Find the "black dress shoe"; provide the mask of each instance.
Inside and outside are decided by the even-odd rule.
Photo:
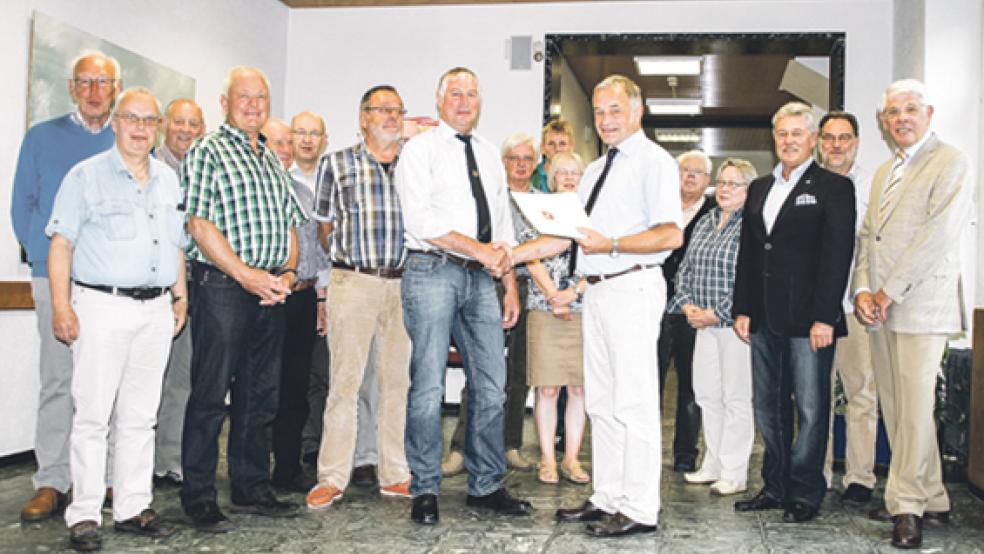
[[[70,544],[75,551],[85,552],[99,550],[103,546],[99,529],[99,525],[96,521],[86,520],[75,524],[70,529]]]
[[[919,548],[922,544],[922,518],[914,514],[900,514],[894,517],[894,525],[891,543],[896,548],[904,549]]]
[[[696,462],[695,458],[687,456],[679,456],[674,459],[673,472],[692,472],[696,470]]]
[[[501,515],[528,515],[532,514],[533,510],[532,506],[529,502],[518,499],[510,495],[504,486],[487,495],[481,496],[468,495],[466,501],[467,506],[490,509]]]
[[[801,502],[793,502],[785,507],[785,510],[783,516],[783,521],[787,523],[799,523],[808,521],[814,519],[817,513],[817,508],[808,504]]]
[[[293,517],[299,515],[300,511],[299,505],[293,502],[279,500],[273,494],[268,492],[265,496],[251,502],[240,503],[233,500],[230,506],[231,513],[256,515],[279,518]]]
[[[595,506],[588,500],[580,506],[574,508],[558,509],[555,514],[556,519],[561,522],[595,522],[603,520],[608,514]]]
[[[114,529],[119,532],[131,533],[151,538],[163,538],[172,535],[176,530],[172,527],[166,525],[155,511],[149,508],[144,510],[138,515],[123,521],[114,522]]]
[[[616,537],[639,533],[649,533],[657,531],[657,525],[646,525],[635,521],[618,511],[605,522],[601,523],[592,523],[587,525],[586,530],[588,534],[594,537]]]
[[[183,485],[183,481],[179,476],[174,473],[169,471],[163,475],[154,475],[153,480],[153,485],[155,489],[180,489]]]
[[[212,501],[192,506],[185,509],[186,513],[191,520],[194,528],[200,531],[214,533],[225,533],[233,530],[235,528],[228,519],[219,509],[218,505]]]
[[[870,501],[873,490],[857,483],[852,483],[841,493],[841,498],[844,502],[858,504],[864,504]]]
[[[368,464],[356,467],[353,469],[351,477],[351,483],[356,486],[370,488],[375,488],[378,484],[376,469],[375,465]]]
[[[931,511],[924,511],[922,518],[924,525],[937,528],[942,527],[948,524],[950,519],[950,511],[935,512]],[[875,521],[884,522],[894,522],[894,516],[891,515],[885,507],[869,510],[868,518]]]
[[[295,493],[308,493],[317,483],[316,479],[310,477],[303,472],[299,472],[292,477],[286,479],[276,478],[272,478],[270,484],[279,491]]]
[[[437,496],[433,494],[423,494],[413,498],[411,513],[411,519],[418,523],[426,525],[434,525],[438,523],[439,519],[439,513]]]
[[[748,500],[744,500],[735,502],[734,507],[736,512],[758,511],[784,508],[781,502],[769,496],[762,490],[754,497]]]

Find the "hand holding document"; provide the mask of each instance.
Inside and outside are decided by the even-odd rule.
[[[536,230],[542,234],[577,239],[584,237],[577,229],[579,227],[592,228],[589,219],[577,194],[572,192],[545,194],[511,192],[512,195],[523,214]]]

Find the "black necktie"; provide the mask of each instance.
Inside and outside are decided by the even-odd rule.
[[[489,207],[482,184],[474,152],[471,143],[471,135],[457,134],[455,136],[465,144],[465,149],[470,185],[471,183],[472,195],[476,204],[477,218],[478,224],[476,237],[479,242],[484,243],[490,243],[492,239],[492,234]]]
[[[585,212],[590,215],[611,168],[615,157],[618,152],[618,148],[612,147],[608,151],[604,167],[595,184],[590,194],[585,208]],[[577,246],[573,245],[569,263],[569,275],[573,276],[575,272],[577,261]]]

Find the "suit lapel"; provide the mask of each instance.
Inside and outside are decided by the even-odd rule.
[[[886,206],[884,214],[879,222],[878,228],[881,229],[890,218],[902,199],[915,182],[919,181],[918,176],[926,167],[932,159],[932,154],[940,144],[935,135],[931,135],[905,168],[899,188],[893,195],[888,206]],[[878,201],[880,201],[891,172],[890,168],[880,188]]]
[[[782,222],[784,217],[793,207],[798,196],[806,192],[812,188],[819,167],[815,161],[812,161],[810,165],[800,178],[787,197],[780,208],[772,228],[774,232]]]
[[[754,201],[754,205],[749,204],[748,208],[753,208],[754,212],[758,214],[757,223],[762,237],[767,237],[769,234],[766,229],[764,219],[762,216],[765,201],[775,181],[774,175],[769,174],[762,189],[761,194],[749,200]],[[746,214],[748,211],[746,208]]]

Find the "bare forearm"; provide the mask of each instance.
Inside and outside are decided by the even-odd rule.
[[[526,266],[533,280],[538,287],[544,294],[547,298],[554,296],[558,291],[548,272],[542,263],[538,262],[529,262]]]
[[[524,243],[512,250],[512,258],[514,263],[523,263],[554,256],[562,252],[572,245],[570,239],[548,236],[542,236],[538,238]]]
[[[241,281],[243,274],[250,269],[232,249],[227,240],[212,222],[192,215],[186,225],[189,233],[195,241],[198,247],[215,266],[238,281]]]
[[[625,253],[632,253],[645,254],[673,250],[682,245],[683,241],[683,232],[674,224],[661,224],[639,233],[618,238],[619,242],[619,251]]]
[[[476,240],[455,231],[450,232],[437,238],[426,240],[431,244],[445,251],[462,254],[475,259],[480,259],[483,250],[486,246]]]
[[[71,243],[61,235],[55,234],[50,244],[48,263],[49,285],[53,309],[57,310],[70,307],[70,283],[72,255],[73,249]]]
[[[288,258],[284,265],[282,267],[296,269],[298,265],[299,251],[299,242],[296,227],[292,227],[289,232],[290,236],[290,244]]]
[[[170,288],[170,290],[174,299],[182,298],[187,300],[187,282],[185,264],[185,257],[182,249],[178,248],[177,251],[178,260],[177,267],[177,280]]]
[[[325,252],[330,252],[330,238],[333,231],[333,223],[320,223],[318,235],[321,246]]]

